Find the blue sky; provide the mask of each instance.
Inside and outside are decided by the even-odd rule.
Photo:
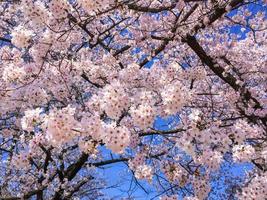
[[[213,174],[213,181],[211,181],[212,190],[209,195],[208,200],[224,200],[223,194],[225,194],[228,188],[226,187],[236,184],[241,184],[245,179],[247,172],[253,169],[253,165],[248,163],[244,163],[234,164],[231,162],[223,162],[219,171]],[[117,163],[107,166],[106,166],[105,170],[99,170],[100,174],[105,178],[109,186],[119,183],[120,186],[116,188],[111,188],[102,191],[111,199],[121,199],[121,197],[127,197],[128,193],[127,192],[130,188],[132,177],[132,173],[128,169],[127,165],[123,163]],[[146,194],[141,188],[137,186],[131,194],[134,199],[138,200],[159,199],[159,197],[155,198],[158,194],[152,186],[145,181],[139,181],[145,189],[150,193]],[[165,120],[158,118],[156,122],[154,127],[161,130],[167,130],[166,126],[170,123],[170,119]],[[109,151],[105,150],[104,151],[109,158]],[[183,199],[180,192],[179,196],[179,200]]]

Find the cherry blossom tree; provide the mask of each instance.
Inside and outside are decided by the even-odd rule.
[[[1,157],[0,200],[31,199],[44,200],[91,199],[100,199],[109,198],[100,191],[112,186],[99,174],[106,166],[124,163],[132,178],[132,184],[146,191],[146,185],[153,187],[157,194],[155,198],[166,200],[178,199],[180,194],[184,200],[198,200],[211,199],[212,182],[214,175],[225,176],[226,172],[220,170],[226,162],[230,168],[237,163],[248,163],[254,167],[246,174],[243,180],[230,185],[232,177],[229,173],[224,184],[228,191],[215,199],[263,200],[267,198],[267,75],[267,0],[0,0],[0,7],[0,153]],[[157,129],[155,119],[170,119],[168,127],[163,130]],[[135,199],[130,195],[125,199]],[[104,156],[109,151],[110,157]]]

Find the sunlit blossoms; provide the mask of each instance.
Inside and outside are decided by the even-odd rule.
[[[8,0],[0,2],[0,181],[0,200],[12,199],[61,200],[74,199],[118,199],[209,200],[213,199],[266,200],[267,142],[267,76],[266,58],[267,40],[267,0],[235,0],[213,1],[183,0],[140,0],[136,1],[120,0]]]
[[[25,115],[21,120],[21,125],[23,129],[28,131],[32,131],[34,130],[34,126],[38,124],[39,122],[40,124],[41,118],[40,113],[41,115],[41,110],[42,109],[38,108],[34,110],[27,110],[25,111]]]
[[[96,143],[92,141],[88,140],[90,141],[80,140],[78,144],[80,150],[85,153],[92,155],[94,155],[94,157],[97,152],[96,147]]]
[[[216,152],[208,151],[204,151],[198,160],[198,162],[203,163],[206,165],[207,165],[208,169],[212,170],[216,170],[219,169],[221,161],[222,161],[222,157],[221,153],[214,151]]]
[[[38,1],[40,0],[34,2],[30,0],[23,0],[20,2],[22,2],[21,6],[22,8],[24,17],[25,17],[29,20],[30,20],[29,22],[32,26],[33,27],[38,29],[39,28],[44,26],[50,16],[49,17],[49,13],[45,5],[42,1]]]
[[[186,182],[186,178],[184,170],[181,166],[175,163],[168,162],[164,162],[166,163],[163,163],[161,168],[164,173],[168,179],[169,181],[174,182],[179,182],[180,185],[184,185]]]
[[[102,134],[103,140],[106,144],[106,146],[114,152],[117,153],[122,153],[127,146],[129,145],[130,141],[130,132],[127,127],[123,126],[117,126],[114,124],[108,124],[104,126],[104,129]]]
[[[103,128],[102,122],[99,115],[95,114],[97,115],[89,116],[85,114],[87,113],[84,113],[84,115],[81,120],[81,123],[82,135],[86,136],[90,136],[95,140],[101,140],[101,136],[103,133],[102,134],[103,129],[102,126]]]
[[[49,115],[46,116],[44,120],[45,120],[43,127],[45,127],[47,140],[53,144],[55,146],[60,146],[68,142],[72,141],[77,134],[74,129],[76,125],[76,120],[75,122],[74,115],[75,109],[70,107],[67,107],[60,110],[55,109],[50,111]]]
[[[29,156],[27,152],[23,152],[23,153],[18,154],[14,156],[12,160],[12,164],[15,168],[20,169],[26,169],[30,166],[29,157]]]
[[[129,97],[128,97],[126,92],[125,91],[121,86],[119,82],[115,82],[110,85],[105,87],[103,90],[103,95],[101,107],[109,117],[116,119],[118,119],[122,114],[128,108],[129,104]]]
[[[25,48],[29,46],[30,45],[30,41],[33,35],[32,31],[28,30],[21,26],[19,26],[15,28],[11,34],[12,38],[11,42],[17,47],[20,48]]]
[[[67,10],[70,9],[70,5],[69,5],[68,1],[62,0],[52,0],[49,4],[49,9],[54,17],[57,19],[59,19],[67,17]]]
[[[236,145],[235,147],[234,145],[233,152],[233,158],[235,162],[245,162],[249,161],[253,159],[254,156],[255,158],[255,149],[250,145]]]
[[[153,173],[152,167],[148,165],[141,165],[137,167],[134,173],[135,177],[139,179],[145,179],[149,181],[150,182],[152,181]]]
[[[195,192],[197,198],[202,199],[206,199],[204,198],[208,196],[206,195],[210,192],[211,188],[209,184],[208,184],[206,180],[207,180],[207,177],[203,177],[205,178],[195,178],[193,181],[193,185]]]
[[[182,85],[178,82],[173,82],[175,83],[170,83],[168,86],[167,84],[161,94],[163,99],[163,103],[165,108],[166,113],[171,114],[169,115],[174,114],[180,111],[181,109],[189,99],[189,92],[186,94]]]
[[[2,79],[7,82],[13,83],[18,82],[23,80],[23,78],[26,74],[26,73],[23,69],[22,67],[16,66],[12,64],[9,64],[3,71],[2,75]]]
[[[238,196],[240,200],[257,199],[262,199],[266,198],[267,194],[267,176],[266,172],[262,174],[261,175],[261,176],[258,175],[253,179],[249,183]]]
[[[101,9],[108,7],[108,6],[111,1],[109,0],[99,1],[101,0],[78,0],[78,2],[82,7],[88,14],[94,14],[95,10],[96,12],[97,10],[103,8]]]
[[[138,127],[142,129],[146,129],[147,128],[152,127],[154,119],[156,115],[156,112],[154,108],[149,105],[145,104],[146,105],[140,105],[135,108],[133,107],[131,110],[131,116],[135,122]]]

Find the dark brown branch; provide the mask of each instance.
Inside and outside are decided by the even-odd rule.
[[[155,130],[153,130],[149,132],[140,133],[139,136],[143,136],[156,135],[164,135],[173,134],[185,131],[187,130],[180,128],[182,129],[177,129],[165,131]]]
[[[154,7],[144,6],[142,6],[134,4],[128,4],[128,8],[131,10],[134,10],[140,12],[144,12],[157,13],[165,11],[169,11],[173,9],[174,7],[175,9],[176,3],[171,4],[173,5],[167,6],[161,6],[157,8],[156,7],[152,8]]]
[[[88,154],[83,153],[80,157],[77,162],[69,166],[65,173],[68,180],[72,180],[83,166],[87,160],[88,158]]]

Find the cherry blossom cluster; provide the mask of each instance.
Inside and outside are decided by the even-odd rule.
[[[243,188],[241,193],[237,197],[241,200],[258,199],[262,199],[266,198],[267,194],[267,174],[266,172],[259,175],[257,174],[250,180],[248,185],[244,188]]]
[[[96,145],[97,144],[90,140],[86,141],[87,140],[80,140],[78,144],[80,150],[83,152],[91,155],[96,156],[97,152]]]
[[[202,155],[198,158],[197,162],[201,163],[199,164],[203,164],[207,165],[208,169],[212,171],[218,170],[220,166],[220,164],[222,160],[222,156],[220,152],[214,151],[209,151],[211,150],[207,151],[208,150],[204,151],[203,151]]]
[[[254,148],[250,145],[246,144],[247,145],[235,145],[233,148],[233,160],[236,162],[248,162],[255,158],[256,155],[254,154],[256,153]]]
[[[71,8],[68,2],[69,1],[61,0],[51,0],[49,4],[49,9],[55,18],[58,19],[66,18],[67,16],[67,10],[69,10]]]
[[[47,146],[47,141],[44,135],[40,133],[39,133],[34,136],[33,137],[29,142],[29,155],[32,157],[37,157],[41,155],[42,155],[43,151],[41,147],[42,146]]]
[[[37,124],[41,122],[41,118],[40,114],[42,110],[41,108],[36,108],[38,109],[31,110],[27,110],[25,111],[25,115],[21,120],[21,125],[24,130],[29,131],[29,132],[34,130],[34,128]]]
[[[133,170],[135,170],[137,165],[138,166],[145,164],[145,154],[143,153],[139,153],[135,155],[134,158],[129,161],[128,160],[129,167]]]
[[[104,9],[108,7],[108,5],[113,1],[109,0],[101,0],[103,1],[97,0],[78,0],[78,2],[82,7],[88,14],[93,14],[99,9]]]
[[[145,165],[140,165],[136,167],[134,174],[137,179],[144,179],[150,182],[152,181],[153,175],[153,168],[149,165],[143,164]]]
[[[103,96],[101,104],[101,109],[110,117],[116,119],[118,119],[122,114],[129,106],[129,98],[127,94],[122,86],[119,82],[114,82],[109,85],[108,85],[104,88],[103,89]]]
[[[97,115],[89,116],[88,113],[83,113],[83,116],[80,123],[81,128],[82,132],[82,136],[91,136],[94,140],[98,141],[102,139],[101,134],[102,136],[103,127],[102,120],[101,120],[99,115]]]
[[[153,170],[152,166],[149,165],[145,163],[146,159],[146,154],[148,153],[144,150],[139,152],[132,158],[132,159],[128,161],[129,168],[134,172],[134,174],[137,179],[144,179],[150,182],[152,181],[153,175]]]
[[[12,38],[11,42],[17,47],[20,48],[27,48],[30,44],[31,38],[32,40],[33,35],[32,31],[26,29],[22,26],[19,26],[14,29],[13,30],[11,34]]]
[[[12,166],[19,170],[20,169],[28,169],[30,165],[30,161],[29,160],[30,156],[29,156],[28,152],[22,152],[18,154],[13,156],[12,159]]]
[[[143,104],[145,105],[140,105],[136,108],[132,108],[130,112],[131,114],[131,116],[137,127],[138,127],[141,129],[146,129],[153,126],[154,119],[156,116],[156,112],[155,108],[147,104]]]
[[[162,171],[170,182],[180,182],[178,183],[182,186],[185,185],[186,181],[185,176],[185,172],[183,168],[178,164],[177,163],[173,163],[166,161],[166,162],[162,164],[161,169]]]
[[[195,177],[192,183],[193,183],[193,185],[196,197],[199,199],[205,199],[208,195],[211,189],[211,188],[208,181],[207,182],[208,177]]]
[[[124,126],[116,126],[116,125],[112,123],[113,124],[106,124],[104,125],[104,129],[102,135],[103,140],[107,147],[108,148],[112,150],[113,152],[118,153],[122,153],[127,146],[129,146],[131,134],[128,128]]]
[[[23,81],[24,78],[26,74],[23,68],[15,65],[14,64],[11,64],[7,65],[4,69],[2,73],[2,79],[7,82],[11,83],[15,83],[18,82]]]
[[[29,22],[32,26],[34,28],[44,27],[45,24],[48,20],[50,16],[49,17],[49,13],[43,2],[38,0],[34,2],[30,0],[22,0],[20,5],[23,11],[23,15],[31,22]]]
[[[168,86],[167,84],[161,94],[162,96],[165,112],[170,115],[175,114],[181,110],[181,109],[188,101],[190,97],[190,92],[187,91],[187,95],[184,94],[186,94],[185,89],[181,83],[179,82],[173,82],[175,83],[170,83]]]
[[[142,187],[142,179],[155,186],[162,200],[179,199],[181,192],[185,200],[202,200],[208,198],[216,186],[212,185],[214,175],[221,176],[225,183],[227,194],[223,194],[221,199],[230,199],[230,194],[240,199],[266,199],[266,168],[267,164],[266,125],[266,45],[266,1],[255,2],[238,0],[222,1],[182,1],[166,0],[162,1],[72,0],[21,0],[0,2],[0,114],[0,157],[4,161],[0,163],[0,199],[34,198],[47,199],[71,199],[77,197],[87,199],[85,190],[92,191],[97,196],[100,187],[105,189],[106,185],[99,173],[104,165],[125,162],[131,171],[136,185]],[[253,168],[247,175],[247,179],[237,184],[238,192],[229,194],[232,181],[220,167],[224,167],[225,159],[230,166],[244,162],[250,163]]]
[[[207,74],[206,70],[205,69],[205,68],[198,66],[199,67],[191,68],[184,73],[186,73],[185,76],[187,76],[189,79],[194,80],[201,80],[205,79],[205,78]]]
[[[51,110],[51,111],[48,115],[44,117],[44,122],[42,125],[46,132],[46,136],[48,141],[55,147],[59,147],[64,144],[71,141],[77,136],[77,131],[76,133],[73,129],[77,126],[77,122],[74,117],[75,109],[70,107],[67,107],[59,110],[57,109]]]

